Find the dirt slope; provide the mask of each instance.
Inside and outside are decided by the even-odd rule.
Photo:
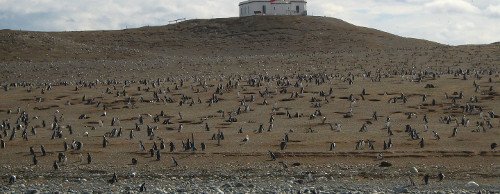
[[[371,50],[402,49],[413,49],[418,50],[443,46],[433,42],[401,37],[373,29],[356,26],[335,18],[317,17],[268,16],[262,17],[228,18],[205,20],[191,20],[172,25],[111,31],[55,32],[29,32],[4,30],[0,32],[0,61],[65,61],[77,59],[87,60],[141,58],[149,58],[155,56],[186,55],[225,55],[235,56],[243,54],[257,55],[271,53],[324,52],[351,52]]]

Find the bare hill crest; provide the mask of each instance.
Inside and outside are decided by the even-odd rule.
[[[0,61],[6,62],[13,61],[53,61],[143,58],[178,55],[259,55],[273,53],[344,52],[351,52],[371,50],[404,49],[418,50],[433,47],[440,47],[440,44],[428,41],[401,37],[373,29],[353,25],[338,19],[324,17],[282,16],[272,16],[260,17],[254,17],[213,19],[207,20],[190,20],[171,25],[120,30],[104,31],[48,32],[33,32],[4,30],[0,31]]]

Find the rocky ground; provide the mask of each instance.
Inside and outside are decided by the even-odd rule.
[[[498,167],[485,167],[489,170],[497,168],[496,175],[492,175],[488,172],[465,172],[462,168],[425,165],[415,165],[424,172],[416,173],[412,172],[410,167],[403,165],[384,168],[378,166],[378,162],[372,160],[366,164],[355,164],[332,162],[320,165],[303,164],[299,162],[294,162],[297,167],[290,163],[288,168],[284,168],[269,161],[260,163],[256,166],[230,161],[220,165],[192,167],[188,166],[171,167],[167,165],[163,168],[148,169],[126,166],[117,171],[119,179],[117,183],[113,184],[108,183],[112,176],[109,172],[109,167],[96,166],[90,167],[81,166],[67,169],[59,172],[49,172],[30,174],[36,172],[31,168],[23,169],[16,184],[5,185],[1,188],[2,192],[48,192],[107,193],[111,192],[130,193],[139,192],[141,183],[146,183],[147,192],[162,193],[177,193],[181,192],[196,193],[295,193],[299,192],[308,193],[402,193],[426,193],[430,192],[437,193],[499,193],[498,178],[488,178],[488,176],[498,177]],[[439,172],[445,172],[447,176],[443,181],[438,181],[436,177],[432,177],[429,185],[424,185],[422,179],[422,173]],[[474,179],[479,185],[468,183]],[[236,161],[242,158],[231,158]],[[416,185],[411,184],[412,179]],[[476,160],[469,158],[465,160]],[[284,157],[284,161],[289,159]]]

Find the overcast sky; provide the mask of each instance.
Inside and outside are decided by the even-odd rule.
[[[335,17],[354,24],[374,28],[402,36],[425,39],[451,45],[466,44],[484,44],[500,41],[500,0],[308,0],[308,11],[310,15]],[[175,19],[182,18],[192,19],[201,18],[238,17],[238,0],[0,0],[0,29],[5,29],[45,31],[102,30],[130,28],[151,25],[164,25]]]

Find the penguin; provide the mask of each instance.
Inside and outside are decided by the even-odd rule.
[[[57,161],[55,161],[54,160],[53,165],[54,170],[59,170],[59,165]]]
[[[209,128],[208,123],[205,123],[205,129],[206,131],[210,131],[210,126]]]
[[[498,143],[492,143],[490,146],[491,150],[495,150],[498,145],[496,144]]]
[[[34,137],[36,134],[36,128],[32,127],[31,132]]]
[[[451,137],[456,137],[456,136],[458,132],[458,128],[456,126],[453,130]]]
[[[146,190],[146,186],[145,185],[146,183],[145,182],[141,184],[139,190],[141,192],[145,192]]]
[[[14,128],[9,139],[9,141],[11,141],[15,138],[16,132],[16,131]]]
[[[368,148],[371,150],[375,150],[374,147],[374,142],[376,141],[372,140],[368,140],[366,141],[368,144]]]
[[[61,153],[58,154],[58,162],[62,162],[65,156],[65,154],[61,152]]]
[[[157,146],[156,142],[153,142],[153,150],[158,150],[158,146]]]
[[[161,160],[161,154],[160,150],[157,150],[156,153],[156,160],[159,161]]]
[[[206,145],[203,141],[201,144],[201,147],[202,151],[205,151],[206,147]]]
[[[247,134],[246,137],[241,141],[244,142],[248,142],[249,140],[249,136]]]
[[[117,133],[117,137],[121,137],[122,133],[122,127],[120,127]]]
[[[116,173],[114,173],[112,179],[108,180],[109,183],[113,184],[119,181],[118,180]]]
[[[333,151],[336,147],[336,143],[334,142],[333,141],[330,145],[330,151]]]
[[[140,150],[143,151],[145,151],[145,147],[141,139],[139,142],[140,146]]]
[[[38,163],[38,161],[36,155],[33,155],[32,162],[33,160],[33,165],[37,165]]]
[[[17,178],[15,175],[11,175],[9,178],[9,184],[14,184],[16,182]]]
[[[444,174],[440,172],[438,175],[438,177],[439,181],[443,181],[445,177],[445,175]]]
[[[2,138],[0,141],[0,147],[1,149],[5,149],[6,145],[4,140]]]
[[[263,124],[261,123],[258,130],[258,133],[262,133],[263,131]]]
[[[172,161],[174,166],[177,167],[179,165],[175,158],[173,157],[172,156]]]
[[[420,148],[424,148],[424,138],[421,138],[420,143],[419,141]]]
[[[287,147],[287,143],[284,141],[283,140],[280,144],[280,149],[283,150]]]
[[[64,150],[65,151],[69,150],[68,149],[68,145],[66,141],[63,142]]]
[[[225,139],[224,133],[222,132],[223,131],[219,132],[220,139],[223,140]]]
[[[155,150],[151,148],[149,151],[150,155],[150,157],[154,157],[155,153]]]
[[[138,161],[136,158],[132,158],[132,165],[137,165]]]
[[[165,145],[164,139],[161,139],[160,146],[161,151],[162,150],[165,149],[166,146]]]
[[[35,155],[35,152],[32,146],[30,148],[30,153],[31,155]]]
[[[39,146],[41,147],[42,156],[45,156],[46,155],[46,151],[44,146],[43,145]]]
[[[91,164],[92,160],[92,155],[91,157],[90,153],[87,153],[87,163],[90,164]]]
[[[183,124],[179,124],[178,131],[179,133],[183,128]]]
[[[79,141],[76,141],[75,144],[75,149],[78,151],[82,149],[83,147],[83,143]]]
[[[175,150],[175,146],[173,142],[171,142],[169,143],[170,151],[171,152],[173,152]]]
[[[276,159],[276,157],[274,153],[270,151],[268,151],[272,161],[275,161]]]
[[[109,142],[108,141],[106,137],[107,136],[103,136],[103,140],[102,144],[103,148],[106,148]]]
[[[437,132],[433,131],[432,131],[435,139],[438,140],[440,140],[440,137]]]
[[[425,173],[424,180],[425,185],[428,185],[430,177],[430,175],[426,174]]]

